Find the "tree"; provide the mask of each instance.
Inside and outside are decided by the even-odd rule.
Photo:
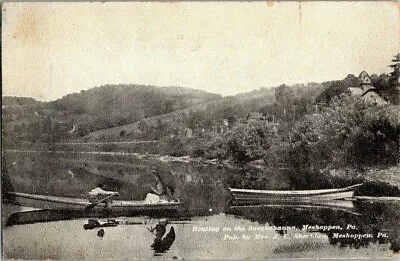
[[[284,84],[280,86],[275,89],[275,98],[283,113],[283,119],[285,120],[289,119],[287,115],[291,109],[292,102],[294,97],[294,94],[293,89]]]
[[[390,75],[392,79],[392,81],[397,81],[397,83],[398,83],[400,75],[400,53],[398,53],[395,57],[394,55],[394,59],[392,59],[393,64],[389,65],[389,67],[393,68],[393,70]]]
[[[281,108],[277,103],[273,103],[262,107],[259,111],[261,113],[268,116],[274,116],[275,119],[282,119],[283,113],[282,115]]]
[[[316,114],[307,115],[302,121],[296,123],[292,131],[291,140],[291,151],[290,164],[295,168],[308,168],[311,170],[316,170],[324,168],[331,165],[341,166],[349,161],[348,152],[353,143],[353,137],[359,132],[364,119],[365,111],[370,107],[363,100],[353,96],[343,95],[333,99],[330,105],[321,112]]]
[[[390,74],[389,84],[390,88],[389,90],[390,96],[389,96],[391,100],[390,101],[394,104],[399,104],[400,102],[400,85],[399,81],[400,75],[400,53],[398,53],[392,60],[392,64],[388,66],[394,69],[393,70]]]
[[[362,82],[360,78],[352,74],[348,74],[342,81],[342,85],[348,87],[354,87],[361,86]]]
[[[349,167],[363,170],[365,167],[379,164],[384,165],[391,165],[396,163],[400,156],[400,107],[395,105],[390,105],[382,107],[377,107],[364,101],[363,99],[353,96],[343,95],[340,97],[336,98],[322,111],[315,114],[307,115],[303,120],[296,123],[292,130],[291,137],[291,148],[289,151],[288,163],[295,169],[306,169],[310,172],[338,168]]]
[[[395,165],[400,158],[400,106],[391,105],[380,108],[372,108],[371,110],[367,110],[365,115],[359,132],[356,132],[353,137],[353,145],[351,146],[349,155],[353,161],[366,166],[373,165]]]
[[[248,124],[238,124],[225,134],[227,153],[232,156],[236,163],[243,165],[248,162],[264,158],[267,154],[268,149],[274,144],[276,137],[277,137],[272,125],[266,122],[261,120],[259,121],[255,120]]]
[[[341,95],[345,93],[349,93],[349,91],[348,87],[351,87],[360,86],[360,84],[354,85],[351,84],[355,83],[351,80],[352,76],[351,78],[352,75],[348,75],[344,80],[340,81],[334,81],[328,82],[326,83],[327,87],[317,98],[316,101],[322,103],[329,103],[332,99]]]
[[[377,74],[375,74],[371,75],[371,80],[372,84],[376,89],[380,96],[384,98],[387,101],[394,103],[396,94],[395,90],[392,86],[390,78],[392,78],[390,76],[384,73],[378,76]]]

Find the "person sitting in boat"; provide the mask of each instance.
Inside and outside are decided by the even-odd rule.
[[[145,200],[147,202],[153,203],[162,202],[167,202],[172,201],[175,199],[174,198],[171,191],[169,187],[166,186],[161,177],[159,173],[154,169],[153,168],[152,173],[155,178],[156,182],[156,186],[154,189],[153,185],[151,188],[153,193],[148,193]]]
[[[104,189],[106,188],[104,182],[97,187],[88,192],[89,196],[89,201],[91,202],[95,202],[104,198],[110,196],[110,197],[119,195],[119,193],[114,191],[108,191]]]

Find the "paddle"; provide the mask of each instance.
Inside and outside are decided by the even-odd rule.
[[[85,210],[89,210],[92,209],[99,204],[102,203],[108,199],[110,199],[110,198],[115,196],[119,194],[118,193],[114,193],[112,194],[111,194],[95,202],[94,202],[89,205],[85,207]]]

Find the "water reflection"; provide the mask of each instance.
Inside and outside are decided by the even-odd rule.
[[[113,219],[109,219],[106,221],[101,221],[97,219],[89,219],[87,223],[83,225],[83,227],[85,230],[89,229],[93,229],[101,227],[111,227],[119,225],[117,221]]]
[[[152,255],[163,255],[169,250],[176,239],[176,225],[183,226],[190,226],[185,230],[184,238],[195,245],[198,240],[206,240],[215,236],[214,241],[223,241],[227,244],[241,242],[234,239],[234,235],[222,233],[222,227],[229,225],[232,229],[238,225],[244,227],[244,232],[255,240],[257,247],[274,246],[273,253],[277,255],[289,252],[304,252],[315,251],[328,244],[336,247],[354,249],[366,249],[378,244],[386,247],[386,251],[399,252],[400,219],[399,204],[359,202],[354,202],[354,211],[345,211],[312,205],[308,206],[299,205],[285,206],[280,205],[232,206],[227,208],[224,215],[208,216],[201,218],[194,214],[190,219],[186,213],[185,218],[178,212],[174,213],[167,219],[160,215],[153,216],[153,218],[161,218],[157,224],[151,226],[146,220],[151,217],[151,213],[136,213],[132,215],[135,220],[130,222],[106,217],[107,221],[100,222],[96,219],[90,219],[83,225],[92,229],[103,228],[102,236],[105,236],[106,229],[122,225],[132,225],[142,227],[154,236],[151,242]],[[9,225],[26,224],[34,224],[38,222],[46,222],[58,220],[75,219],[81,217],[81,212],[74,216],[62,211],[31,211],[29,212],[22,212],[12,215],[8,222]],[[215,227],[218,233],[205,233],[200,238],[201,230],[195,230],[193,226],[202,227]],[[187,221],[200,220],[198,224],[194,225]],[[115,231],[108,232],[115,236]],[[274,244],[281,241],[278,247]],[[268,239],[262,240],[266,234]],[[251,224],[246,226],[242,224]],[[127,234],[123,233],[122,237]]]
[[[226,188],[229,181],[227,171],[239,176],[234,170],[221,169],[213,166],[197,165],[174,162],[148,162],[130,158],[122,158],[99,156],[83,159],[77,155],[56,156],[9,154],[7,158],[6,168],[10,174],[2,182],[8,189],[23,192],[61,196],[79,197],[102,183],[106,184],[108,189],[120,192],[121,199],[142,200],[151,189],[153,181],[151,170],[155,165],[166,178],[168,185],[175,187],[175,196],[179,198],[182,204],[179,210],[171,212],[161,211],[138,211],[102,213],[75,211],[57,211],[39,210],[14,214],[6,221],[9,226],[4,229],[4,241],[7,258],[38,259],[130,259],[144,259],[164,254],[167,258],[182,257],[195,259],[208,258],[228,258],[311,257],[330,257],[334,255],[339,257],[388,256],[400,250],[400,224],[400,205],[395,203],[335,202],[326,205],[316,204],[298,205],[272,204],[261,206],[230,205],[230,195]],[[87,218],[118,218],[120,217],[136,217],[136,221],[127,226],[98,227],[85,230],[81,226],[89,223]],[[230,233],[222,231],[223,226],[236,227],[266,227],[266,232],[249,231]],[[149,217],[156,218],[169,218],[166,224],[159,222],[154,227],[142,221]],[[194,231],[194,227],[219,227],[221,231],[203,233]],[[315,227],[304,229],[304,225],[313,226],[339,226],[345,229],[332,229],[326,230]],[[195,220],[197,224],[172,223],[181,219],[188,220]],[[346,237],[347,233],[373,236],[358,238]],[[246,242],[241,238],[243,232],[252,237]],[[285,227],[294,227],[293,230],[275,229]],[[101,237],[96,235],[102,228]],[[236,233],[239,239],[233,240]],[[86,249],[81,249],[84,242]],[[260,238],[254,239],[258,233]],[[261,238],[268,235],[268,239]]]
[[[100,229],[99,231],[98,229],[97,236],[100,237],[104,237],[105,232],[104,229]]]
[[[123,216],[128,217],[137,217],[164,218],[172,218],[181,220],[185,220],[187,215],[181,215],[180,212],[174,209],[169,210],[165,209],[159,210],[155,209],[145,210],[147,209],[142,209],[126,211],[101,211],[93,210],[89,211],[69,210],[36,210],[32,209],[29,211],[20,211],[19,207],[16,211],[14,208],[15,205],[5,204],[1,206],[4,213],[8,212],[8,218],[2,223],[7,226],[11,226],[25,224],[43,223],[47,222],[69,220],[83,218],[104,218],[109,219]],[[88,222],[88,228],[95,224]]]
[[[294,227],[300,230],[304,230],[315,233],[324,233],[329,239],[329,243],[333,245],[339,245],[342,247],[350,247],[355,248],[366,247],[373,243],[385,244],[390,243],[390,249],[395,252],[399,252],[400,242],[399,238],[400,234],[400,212],[399,210],[400,204],[396,203],[383,203],[355,202],[355,209],[358,212],[342,211],[335,209],[308,206],[306,209],[304,206],[289,206],[285,207],[279,206],[234,206],[228,209],[227,213],[231,214],[237,217],[244,218],[263,224],[273,225],[277,227]],[[283,229],[276,231],[283,236],[289,231]]]
[[[154,160],[140,160],[130,157],[114,157],[102,155],[83,155],[48,153],[9,153],[5,155],[7,159],[4,168],[8,170],[11,184],[14,191],[38,194],[69,197],[78,197],[85,194],[100,184],[105,184],[109,190],[118,191],[122,200],[142,200],[151,190],[154,180],[150,170],[154,168],[158,169],[167,186],[174,190],[177,197],[183,202],[187,199],[196,200],[201,199],[197,203],[202,206],[206,204],[214,209],[222,207],[221,197],[215,198],[215,194],[226,197],[224,187],[225,171],[213,166],[197,165],[175,162],[162,162]],[[197,197],[192,197],[195,193]]]
[[[171,226],[169,232],[164,236],[167,230],[167,224],[168,222],[165,218],[164,220],[160,220],[159,222],[154,228],[152,227],[148,230],[155,235],[155,238],[151,246],[151,247],[154,251],[154,255],[157,256],[161,255],[170,249],[171,246],[175,240],[175,230],[173,226]]]
[[[305,231],[300,227],[286,230],[283,234],[277,227],[288,223],[264,224],[248,219],[246,215],[220,214],[204,217],[194,217],[190,223],[178,222],[171,220],[163,224],[159,222],[155,227],[153,233],[148,232],[154,227],[145,222],[146,217],[135,217],[136,223],[130,222],[131,225],[122,225],[85,230],[81,227],[88,220],[80,219],[57,222],[38,223],[8,227],[4,230],[4,254],[6,258],[29,259],[79,259],[102,260],[148,259],[155,256],[162,256],[167,259],[177,258],[182,259],[253,259],[287,257],[371,257],[378,257],[391,256],[393,252],[388,244],[380,244],[373,242],[367,247],[354,248],[332,244],[327,234],[322,231]],[[307,236],[311,234],[317,236],[306,238],[295,235]],[[267,211],[271,216],[278,215],[272,211]],[[262,228],[263,232],[251,230]],[[235,214],[243,213],[235,209]],[[297,214],[307,214],[298,211]],[[232,230],[226,231],[227,226]],[[289,223],[293,225],[298,223]]]

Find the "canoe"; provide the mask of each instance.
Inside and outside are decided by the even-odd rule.
[[[228,188],[235,200],[247,201],[252,200],[259,201],[270,200],[277,201],[275,200],[290,201],[313,201],[336,200],[352,198],[354,194],[355,189],[361,186],[363,184],[358,184],[346,187],[337,189],[330,189],[308,190],[294,190],[290,191],[270,190],[262,190],[244,189]]]
[[[135,201],[117,200],[113,200],[109,203],[103,202],[96,204],[94,204],[87,199],[79,198],[60,197],[44,195],[33,194],[14,192],[8,192],[11,203],[18,205],[40,209],[53,210],[61,210],[96,211],[109,210],[115,212],[134,211],[151,210],[173,210],[178,209],[180,203],[179,201],[150,203],[145,201]]]

